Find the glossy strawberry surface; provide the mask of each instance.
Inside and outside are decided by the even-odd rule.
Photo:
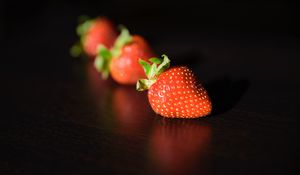
[[[157,113],[165,117],[176,118],[193,118],[202,117],[207,115],[211,113],[212,107],[210,99],[206,91],[202,85],[197,82],[196,77],[190,69],[184,66],[171,68],[159,75],[156,81],[150,88],[148,92],[148,98],[152,108]]]
[[[87,54],[89,57],[94,58],[97,54],[97,49],[100,44],[103,44],[105,47],[110,48],[112,47],[118,35],[116,28],[112,22],[108,19],[104,17],[100,17],[102,18],[97,18],[92,24],[85,34],[84,37],[83,46],[84,50]]]
[[[154,56],[154,54],[150,48],[147,42],[141,36],[135,35],[134,35],[131,42],[123,47],[121,51],[121,55],[117,58],[113,58],[110,65],[110,71],[112,78],[116,81],[121,84],[135,84],[138,79],[146,77],[145,73],[143,69],[139,64],[139,59],[142,59],[146,61],[150,58]]]

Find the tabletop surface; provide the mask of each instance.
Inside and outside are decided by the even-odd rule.
[[[145,33],[157,54],[168,54],[174,65],[187,65],[192,68],[208,91],[213,103],[213,113],[209,116],[197,119],[167,119],[155,114],[148,103],[147,92],[137,92],[134,86],[121,86],[110,80],[102,80],[90,61],[80,58],[76,59],[69,56],[68,50],[74,39],[74,22],[69,22],[60,32],[55,25],[74,20],[72,15],[63,16],[61,21],[45,12],[40,18],[48,22],[39,21],[40,26],[37,30],[24,29],[28,34],[20,33],[7,39],[1,59],[4,63],[1,69],[1,83],[0,90],[2,102],[0,129],[0,174],[7,174],[213,174],[299,174],[299,168],[299,102],[299,40],[290,36],[281,36],[271,37],[261,34],[254,37],[246,34],[213,34],[205,32],[192,32],[181,35],[181,30],[169,32],[163,28],[153,33],[142,24],[137,25],[137,30]],[[57,13],[63,13],[62,7]]]

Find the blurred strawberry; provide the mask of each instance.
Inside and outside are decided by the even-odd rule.
[[[91,58],[95,58],[97,54],[97,49],[99,45],[103,45],[108,48],[112,47],[118,35],[118,34],[117,30],[115,26],[108,18],[104,17],[99,17],[95,19],[86,19],[86,18],[81,21],[84,21],[77,28],[77,34],[78,34],[80,38],[80,42],[75,45],[71,48],[71,52],[72,56],[76,57],[80,55],[82,51],[86,54]]]
[[[201,125],[200,124],[190,120],[189,121],[177,120],[163,120],[163,122],[156,125],[153,132],[150,145],[151,149],[151,157],[155,167],[159,169],[161,174],[170,174],[174,175],[185,174],[192,174],[193,172],[202,173],[206,171],[206,165],[208,161],[206,159],[206,154],[210,143],[212,132],[210,127]]]
[[[154,54],[151,49],[149,45],[142,36],[135,35],[131,36],[126,28],[123,28],[113,47],[110,49],[108,49],[104,46],[100,47],[98,55],[95,61],[95,66],[98,71],[102,73],[103,77],[107,77],[110,72],[113,79],[117,82],[121,84],[135,84],[137,80],[141,78],[145,78],[146,76],[142,68],[139,64],[139,59],[143,59],[144,61],[148,61],[148,59],[154,56]]]

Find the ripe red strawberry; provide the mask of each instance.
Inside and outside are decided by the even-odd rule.
[[[108,18],[104,17],[100,17],[91,20],[87,20],[81,24],[77,27],[77,34],[79,35],[80,39],[80,46],[74,46],[71,51],[71,53],[75,56],[81,54],[82,49],[90,58],[94,58],[97,54],[97,49],[100,44],[104,45],[105,47],[110,48],[112,47],[118,35],[118,34],[117,30],[115,26]]]
[[[138,79],[146,77],[145,73],[142,68],[139,64],[139,59],[142,58],[146,61],[150,58],[154,56],[153,52],[147,42],[140,36],[136,35],[130,36],[128,29],[123,28],[120,35],[116,41],[113,47],[109,50],[104,47],[103,46],[99,48],[99,52],[97,57],[95,61],[95,65],[98,71],[102,72],[105,78],[110,73],[113,79],[117,82],[121,84],[135,84]]]
[[[206,91],[202,85],[198,83],[196,77],[193,73],[189,68],[185,66],[175,67],[168,69],[170,65],[170,61],[166,55],[163,55],[164,59],[163,61],[158,58],[151,58],[150,61],[154,63],[150,66],[146,61],[140,60],[140,63],[143,67],[147,75],[148,79],[142,79],[137,82],[137,90],[141,91],[149,89],[148,94],[148,99],[150,103],[153,110],[157,113],[165,117],[176,118],[193,118],[202,117],[210,114],[212,109],[212,105],[209,97]]]

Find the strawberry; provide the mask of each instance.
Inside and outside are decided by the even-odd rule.
[[[74,56],[79,56],[80,53],[81,55],[82,49],[90,58],[94,58],[97,54],[97,49],[100,44],[104,45],[105,47],[110,48],[112,47],[118,35],[118,34],[117,30],[115,26],[108,18],[104,17],[99,17],[95,19],[86,20],[77,27],[77,34],[79,35],[80,39],[80,43],[76,45],[71,48],[71,54]]]
[[[163,55],[163,60],[158,58],[151,58],[152,65],[142,60],[139,61],[146,73],[148,79],[140,79],[137,83],[137,90],[142,91],[148,89],[148,99],[150,103],[152,108],[156,113],[161,115],[165,117],[176,118],[193,118],[202,117],[210,114],[212,109],[212,105],[209,97],[206,91],[202,85],[198,83],[195,75],[188,67],[184,66],[175,67],[168,69],[170,65],[170,61],[166,55]]]
[[[146,61],[150,58],[154,56],[153,52],[146,41],[141,36],[135,35],[131,36],[129,32],[126,28],[122,28],[121,33],[117,39],[114,45],[111,49],[107,49],[105,46],[101,45],[98,51],[98,55],[95,61],[95,66],[98,71],[101,72],[104,77],[107,77],[110,72],[113,79],[117,82],[121,84],[135,84],[138,79],[142,78],[146,78],[145,73],[142,68],[139,64],[139,59],[142,58]]]

